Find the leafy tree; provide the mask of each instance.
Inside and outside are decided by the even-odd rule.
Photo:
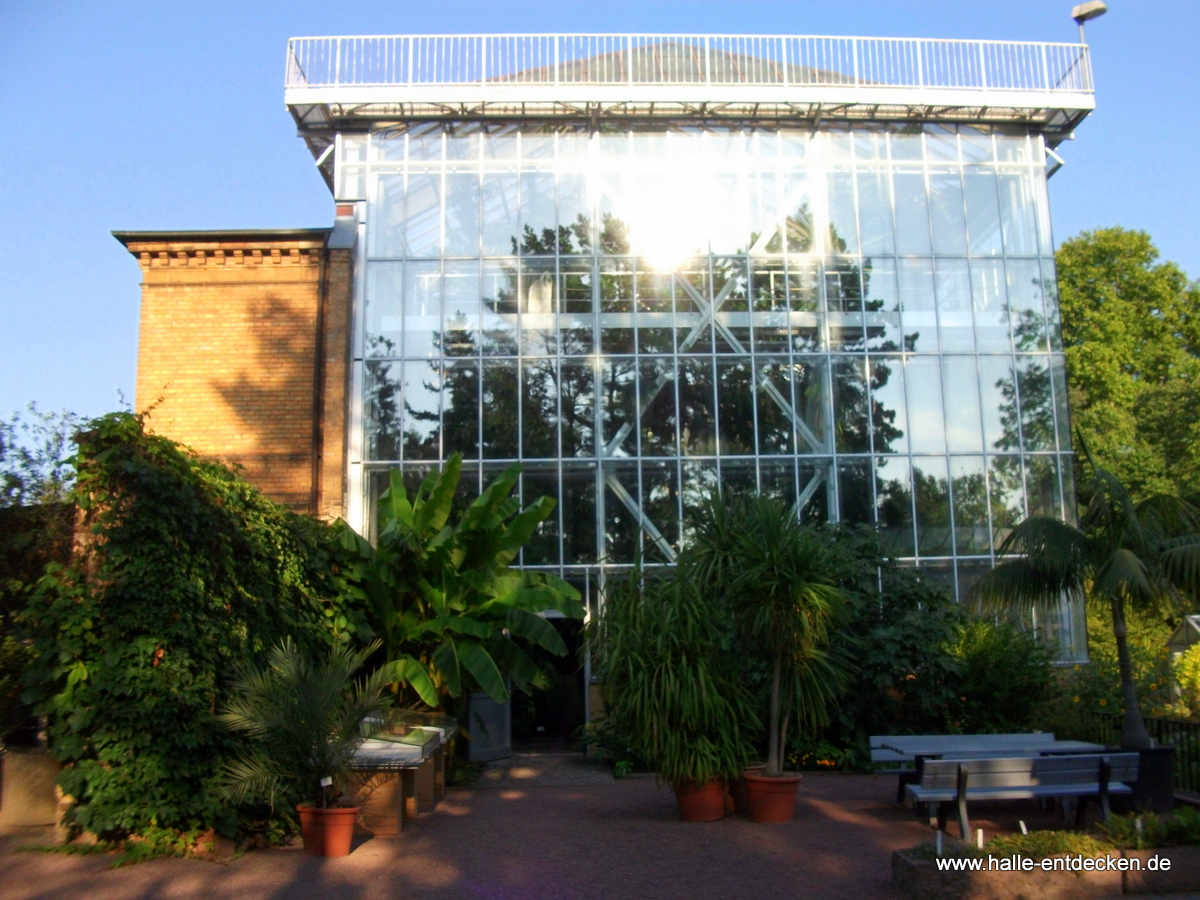
[[[381,516],[379,534],[375,547],[342,523],[342,545],[355,556],[349,575],[356,593],[365,600],[368,617],[398,675],[429,707],[481,688],[497,701],[508,699],[507,678],[522,688],[546,685],[547,677],[518,644],[527,641],[559,656],[568,650],[557,630],[538,613],[551,609],[579,619],[583,616],[578,590],[550,573],[513,570],[510,565],[536,528],[554,509],[555,501],[541,497],[522,511],[512,495],[520,469],[515,465],[501,475],[452,523],[450,518],[461,471],[462,460],[456,453],[439,472],[430,473],[409,501],[400,471],[392,472],[390,486],[380,499]]]
[[[34,403],[29,403],[26,417],[16,412],[8,422],[0,421],[0,506],[25,506],[65,501],[74,475],[70,461],[73,451],[73,435],[87,420],[69,411],[41,412]]]
[[[1000,547],[999,556],[1008,557],[975,584],[972,595],[995,607],[1029,610],[1039,604],[1056,602],[1065,594],[1085,594],[1110,605],[1125,715],[1121,746],[1131,749],[1147,749],[1152,743],[1141,716],[1127,638],[1126,605],[1147,606],[1182,591],[1196,592],[1200,584],[1200,511],[1171,495],[1155,495],[1135,503],[1129,491],[1115,475],[1095,465],[1089,454],[1084,462],[1091,471],[1083,493],[1088,500],[1078,527],[1047,516],[1030,516],[1016,526]]]
[[[1126,486],[1134,498],[1161,493],[1200,496],[1200,420],[1194,413],[1200,406],[1200,284],[1191,281],[1174,262],[1157,263],[1159,252],[1146,233],[1116,227],[1083,233],[1063,243],[1057,257],[1063,323],[1062,330],[1069,374],[1069,393],[1073,422],[1102,466]]]

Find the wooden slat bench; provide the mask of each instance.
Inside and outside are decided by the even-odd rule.
[[[1105,820],[1110,816],[1109,795],[1130,793],[1129,783],[1136,781],[1139,757],[1137,753],[1111,753],[1056,756],[1016,756],[925,760],[920,783],[908,786],[907,793],[917,802],[937,806],[937,829],[944,830],[947,811],[951,803],[956,804],[960,832],[964,841],[972,840],[967,810],[968,800],[1004,800],[1050,798],[1075,798],[1078,802],[1076,813],[1076,827],[1082,827],[1087,799],[1097,798]]]

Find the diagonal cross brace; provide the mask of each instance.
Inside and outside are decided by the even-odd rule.
[[[640,526],[654,542],[667,559],[671,562],[675,562],[677,558],[674,550],[659,530],[647,516],[638,504],[621,483],[614,473],[605,473],[605,482],[638,521]]]

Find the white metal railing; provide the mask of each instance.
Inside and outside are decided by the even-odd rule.
[[[1091,93],[1093,89],[1088,48],[1086,44],[887,38],[722,35],[525,35],[297,37],[289,40],[285,83],[288,88],[381,86],[526,84],[531,85],[592,84],[843,86]]]

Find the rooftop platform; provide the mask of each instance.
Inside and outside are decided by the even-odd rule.
[[[726,121],[744,124],[841,120],[902,121],[966,121],[1024,124],[1044,132],[1052,146],[1068,134],[1095,107],[1089,53],[1086,44],[801,36],[596,34],[592,35],[534,34],[291,38],[287,47],[284,101],[315,152],[335,130],[363,130],[374,122],[440,119],[455,120]]]

